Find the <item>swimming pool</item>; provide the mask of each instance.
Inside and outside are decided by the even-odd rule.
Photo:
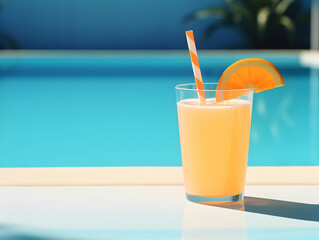
[[[193,82],[192,69],[187,51],[175,52],[22,52],[18,53],[6,52],[0,54],[0,167],[23,167],[146,166],[180,166],[181,162],[174,86],[183,83]],[[308,67],[300,63],[300,54],[296,52],[271,53],[265,52],[207,52],[203,51],[199,53],[204,82],[216,82],[224,69],[238,59],[246,57],[262,57],[274,63],[281,72],[286,82],[285,87],[254,95],[254,100],[249,157],[249,166],[319,166],[319,107],[318,100],[319,90],[318,69]]]

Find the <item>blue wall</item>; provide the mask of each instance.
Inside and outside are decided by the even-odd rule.
[[[190,23],[181,22],[184,16],[193,11],[218,3],[218,1],[206,0],[195,1],[191,0],[78,0],[11,0],[0,15],[0,19],[2,26],[2,31],[9,33],[17,39],[21,48],[30,49],[185,49],[185,43],[184,30],[194,29],[198,45],[202,48],[235,48],[242,45],[245,41],[232,29],[224,29],[214,35],[213,41],[205,41],[201,36],[203,29],[213,20],[203,20]]]
[[[0,30],[10,34],[16,39],[22,49],[184,49],[186,46],[184,30],[194,29],[198,48],[211,49],[216,48],[221,49],[228,48],[249,47],[249,43],[234,29],[222,29],[216,32],[208,42],[202,38],[203,29],[213,20],[203,20],[186,23],[182,21],[183,17],[192,12],[212,5],[221,4],[221,1],[205,0],[198,1],[194,0],[26,0],[10,0],[0,14]],[[304,5],[309,8],[311,0],[305,0]]]

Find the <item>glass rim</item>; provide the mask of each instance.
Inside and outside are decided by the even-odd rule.
[[[251,89],[240,89],[224,90],[219,90],[213,89],[215,90],[208,89],[200,90],[196,88],[193,89],[185,88],[182,86],[194,86],[196,87],[196,83],[187,83],[183,84],[179,84],[175,86],[176,91],[177,90],[188,91],[194,91],[199,92],[197,91],[212,92],[222,91],[229,92],[246,91],[253,92],[253,90]],[[204,87],[206,85],[216,85],[216,87],[218,83],[203,83]]]

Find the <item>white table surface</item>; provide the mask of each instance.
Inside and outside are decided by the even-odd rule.
[[[291,202],[296,202],[288,211],[289,218],[250,212],[257,206],[245,211],[196,204],[186,201],[183,186],[119,186],[95,187],[0,187],[0,239],[25,239],[29,240],[72,239],[237,239],[319,239],[319,186],[246,186],[246,196],[268,199],[275,199],[285,201],[283,206],[290,206]],[[314,213],[313,217],[308,219],[307,213],[303,210],[305,206]],[[267,208],[261,200],[256,208],[262,210]],[[301,216],[309,220],[295,219],[294,216]],[[274,211],[280,215],[282,207]]]

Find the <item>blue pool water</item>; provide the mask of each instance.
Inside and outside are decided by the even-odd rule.
[[[181,162],[174,86],[181,83],[194,82],[188,52],[166,53],[80,53],[76,54],[50,53],[28,53],[16,55],[9,53],[0,55],[0,167],[55,167],[88,166],[180,166]],[[204,82],[216,82],[224,69],[238,59],[245,57],[262,57],[274,63],[282,73],[287,86],[255,95],[254,100],[249,157],[249,166],[319,166],[319,143],[318,96],[319,92],[318,69],[313,69],[300,65],[299,54],[215,54],[208,52],[202,52],[200,60]]]

